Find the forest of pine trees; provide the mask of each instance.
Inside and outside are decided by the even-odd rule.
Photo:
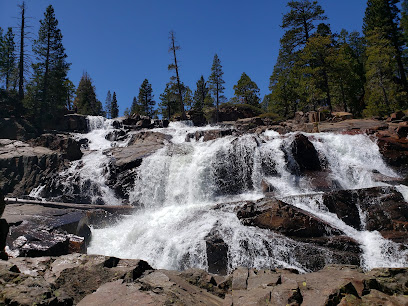
[[[287,7],[280,24],[284,32],[280,40],[279,54],[270,78],[269,93],[261,99],[258,85],[244,71],[233,87],[234,95],[229,100],[224,96],[225,88],[224,73],[220,58],[216,53],[208,70],[208,79],[203,75],[196,81],[194,93],[186,84],[180,64],[179,46],[174,31],[169,32],[169,53],[171,60],[168,68],[173,74],[156,102],[152,84],[145,78],[125,110],[126,115],[134,113],[154,117],[186,119],[189,111],[213,121],[218,121],[218,111],[225,102],[250,105],[266,113],[275,115],[283,119],[292,117],[296,111],[322,110],[351,112],[356,117],[386,116],[395,111],[408,109],[408,82],[407,78],[408,56],[408,0],[367,0],[362,32],[348,32],[345,28],[337,33],[332,30],[324,9],[318,1],[305,0],[287,1]],[[34,33],[31,44],[27,44],[28,37],[27,22],[29,11],[24,1],[19,6],[18,26],[0,29],[0,116],[24,116],[39,128],[43,128],[44,122],[55,120],[70,110],[85,115],[98,115],[114,118],[120,114],[116,93],[108,90],[104,105],[98,100],[93,82],[89,74],[85,72],[76,87],[68,77],[70,67],[63,43],[63,37],[53,6],[49,5],[40,21],[38,33]],[[33,45],[30,51],[27,45]]]

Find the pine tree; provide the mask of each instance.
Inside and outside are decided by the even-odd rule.
[[[391,112],[399,108],[400,100],[398,87],[394,80],[394,69],[396,62],[395,50],[392,44],[388,39],[384,38],[384,34],[378,28],[377,31],[370,31],[371,35],[367,36],[368,46],[367,50],[366,73],[367,80],[366,85],[366,95],[367,107],[364,113],[369,116],[376,115],[382,116],[387,115]]]
[[[116,92],[113,92],[112,101],[110,110],[111,118],[117,118],[119,115],[119,111],[118,104],[116,96]]]
[[[58,28],[58,22],[55,16],[53,7],[49,5],[44,14],[44,19],[40,21],[40,27],[38,37],[34,42],[33,47],[33,51],[36,56],[37,62],[33,64],[34,76],[30,84],[30,98],[27,103],[41,124],[45,120],[57,117],[60,112],[65,108],[66,102],[66,95],[67,89],[65,85],[70,64],[66,62],[67,55],[65,53],[65,49],[62,44],[62,36],[61,32]]]
[[[111,114],[112,100],[112,96],[110,90],[108,90],[107,95],[105,101],[105,108],[106,118],[110,119],[111,118],[112,118]]]
[[[102,115],[103,111],[102,110],[102,103],[98,100],[97,100],[95,92],[95,88],[92,83],[92,80],[86,71],[82,76],[76,91],[76,97],[74,101],[74,104],[79,114],[88,115],[92,115],[97,116]]]
[[[130,116],[131,114],[130,108],[129,107],[125,107],[127,108],[124,110],[124,116]]]
[[[153,116],[153,109],[156,103],[154,99],[153,91],[151,85],[146,78],[141,85],[139,89],[138,102],[139,106],[140,114],[143,115],[151,117]]]
[[[12,27],[9,27],[7,32],[3,40],[1,65],[0,72],[3,78],[5,78],[5,87],[7,91],[11,85],[12,78],[15,76],[16,66],[15,44],[14,39],[15,36],[12,31]]]
[[[210,90],[212,94],[215,98],[216,106],[216,122],[220,121],[219,120],[219,107],[220,99],[225,89],[226,88],[222,85],[226,82],[222,79],[224,73],[222,70],[222,66],[217,54],[214,55],[213,63],[211,69],[211,74],[208,81]]]
[[[136,97],[133,97],[133,98],[130,111],[131,114],[140,114],[140,107],[139,105]]]
[[[193,110],[199,113],[202,113],[205,103],[207,97],[209,93],[209,90],[203,76],[201,76],[201,78],[197,81],[196,85],[197,87],[194,93],[193,102]]]
[[[259,105],[260,98],[259,97],[259,89],[255,82],[252,81],[248,75],[244,72],[236,85],[235,84],[233,88],[235,92],[235,95],[241,103],[246,104],[247,104],[258,107]]]
[[[383,38],[389,40],[394,50],[393,51],[398,69],[398,73],[405,92],[408,92],[408,86],[405,69],[403,61],[403,45],[404,45],[401,28],[399,26],[399,9],[397,5],[401,0],[368,0],[363,25],[363,32],[367,39],[369,36],[376,37],[380,32],[383,37],[378,37],[379,39]]]
[[[282,21],[282,28],[287,30],[281,40],[282,47],[287,49],[289,52],[293,52],[303,48],[311,36],[316,26],[314,22],[324,20],[328,18],[324,15],[324,11],[317,1],[300,0],[298,1],[289,1],[287,5],[290,9],[289,13],[285,14]]]
[[[170,83],[167,83],[163,93],[160,95],[159,112],[163,117],[163,118],[167,118],[170,120],[171,117],[175,114],[180,111],[180,103],[178,102],[179,90],[177,85],[173,82],[168,82]]]

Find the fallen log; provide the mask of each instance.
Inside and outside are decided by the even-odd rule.
[[[28,204],[41,205],[45,207],[58,208],[72,208],[76,209],[85,210],[101,209],[113,214],[132,214],[135,210],[135,206],[125,205],[114,205],[116,206],[103,205],[85,204],[67,203],[47,201],[31,200],[27,199],[13,198],[5,198],[6,204]]]

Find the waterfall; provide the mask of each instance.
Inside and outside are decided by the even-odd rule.
[[[206,238],[210,232],[216,232],[228,246],[228,271],[240,266],[260,268],[286,267],[304,271],[311,270],[295,253],[324,256],[326,263],[335,262],[333,255],[316,246],[311,252],[309,244],[288,238],[280,234],[254,227],[242,225],[234,210],[242,201],[255,201],[263,197],[262,183],[268,184],[276,197],[310,213],[340,230],[359,243],[362,250],[362,266],[367,269],[385,266],[407,266],[408,251],[402,251],[399,244],[386,240],[377,232],[371,232],[352,228],[326,209],[322,203],[322,195],[310,177],[296,175],[288,165],[288,148],[292,142],[295,134],[280,135],[273,131],[267,131],[259,135],[229,136],[204,142],[200,139],[186,142],[186,134],[217,128],[208,126],[200,128],[181,123],[171,123],[168,129],[156,130],[172,136],[172,140],[161,149],[143,160],[137,171],[137,176],[130,194],[130,202],[140,203],[143,208],[114,225],[103,229],[93,229],[93,239],[87,252],[127,258],[140,258],[146,260],[155,268],[182,269],[189,267],[208,268],[208,260],[206,252]],[[390,177],[397,177],[396,173],[385,165],[375,142],[365,135],[340,135],[328,133],[308,135],[319,154],[319,158],[326,164],[327,180],[333,182],[333,188],[346,189],[356,189],[387,185],[376,180],[373,174],[377,173]],[[103,157],[101,152],[89,157],[100,161]],[[408,188],[400,186],[406,198]],[[110,195],[108,191],[103,197]],[[98,134],[95,129],[95,139]]]

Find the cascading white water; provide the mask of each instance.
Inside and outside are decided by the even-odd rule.
[[[141,204],[144,208],[111,227],[93,230],[93,239],[87,252],[98,254],[112,255],[125,258],[143,258],[156,268],[181,269],[188,267],[207,268],[206,244],[205,239],[209,232],[216,231],[228,247],[228,266],[230,270],[242,265],[258,268],[275,267],[289,267],[304,271],[309,270],[293,256],[294,251],[303,247],[301,243],[270,231],[242,225],[234,212],[234,203],[218,208],[217,203],[262,199],[261,181],[265,181],[274,188],[275,196],[283,198],[290,195],[317,194],[289,203],[313,214],[329,223],[360,243],[363,250],[362,263],[366,269],[384,266],[407,266],[408,252],[397,251],[398,245],[385,239],[377,232],[359,231],[347,225],[335,215],[322,208],[321,197],[307,178],[294,175],[288,169],[283,148],[292,142],[293,134],[282,136],[272,131],[267,131],[260,136],[248,135],[237,137],[230,136],[206,142],[198,141],[185,142],[186,134],[205,129],[214,129],[214,127],[196,128],[177,123],[159,131],[174,136],[169,144],[144,160],[139,168],[134,190],[130,194],[130,200]],[[398,176],[384,164],[377,146],[369,137],[362,135],[351,136],[323,133],[310,135],[313,144],[327,163],[331,179],[345,189],[354,189],[384,185],[373,178],[373,172],[393,177]],[[326,254],[327,264],[331,262],[330,254]]]
[[[88,133],[84,134],[73,134],[73,137],[79,141],[86,140],[87,149],[82,159],[71,162],[70,167],[59,173],[59,177],[57,189],[66,197],[74,197],[74,202],[80,202],[82,198],[87,203],[97,204],[120,205],[122,201],[116,197],[113,190],[106,185],[106,172],[107,166],[110,160],[110,156],[104,152],[112,147],[119,147],[127,145],[127,141],[117,142],[113,142],[106,139],[106,135],[114,130],[112,125],[113,121],[100,116],[87,116],[88,129]],[[46,192],[46,186],[39,186],[30,193],[30,196],[36,198],[42,198],[44,192]]]

